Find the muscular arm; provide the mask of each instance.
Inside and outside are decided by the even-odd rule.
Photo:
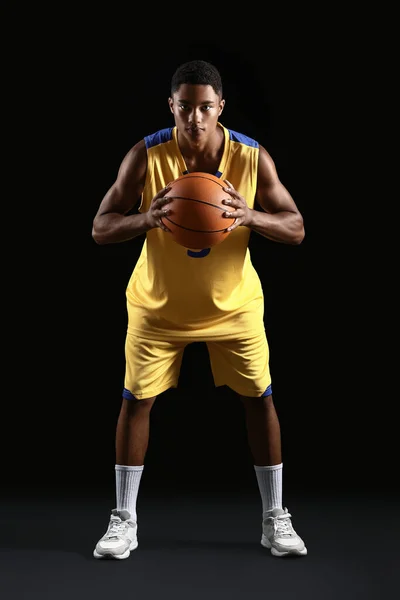
[[[149,230],[150,226],[146,214],[127,214],[138,201],[143,191],[147,166],[147,158],[145,144],[143,139],[130,149],[121,163],[116,180],[102,200],[93,221],[92,236],[96,243],[100,245],[127,241]]]
[[[283,243],[296,245],[302,242],[305,235],[303,219],[291,195],[279,179],[273,160],[264,147],[260,146],[256,198],[263,211],[253,210],[249,227],[253,230],[271,240]]]

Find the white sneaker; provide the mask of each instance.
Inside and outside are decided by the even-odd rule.
[[[307,554],[307,550],[302,539],[297,534],[293,527],[290,519],[291,515],[287,509],[275,508],[271,512],[269,516],[263,520],[263,531],[261,543],[264,547],[271,549],[272,554],[279,557],[291,555],[297,555],[302,556]]]
[[[105,534],[98,542],[93,553],[95,558],[107,558],[124,559],[129,557],[131,551],[137,548],[138,544],[137,537],[137,523],[131,519],[130,511],[124,510],[119,511],[116,509],[112,509],[111,516],[108,528]]]

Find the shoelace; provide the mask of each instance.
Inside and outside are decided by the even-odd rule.
[[[106,535],[106,539],[107,538],[115,537],[121,534],[126,530],[127,524],[127,523],[118,519],[111,519],[112,525],[110,525],[109,529]]]
[[[290,536],[294,534],[290,519],[290,513],[286,513],[286,514],[278,516],[274,518],[274,530],[280,537],[285,536]]]

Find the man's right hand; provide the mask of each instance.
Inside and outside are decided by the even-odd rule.
[[[146,219],[149,229],[154,229],[152,228],[158,227],[162,229],[167,232],[171,231],[161,222],[161,217],[166,216],[171,213],[170,209],[163,208],[169,203],[171,199],[166,196],[171,187],[172,186],[168,185],[157,193],[152,200],[149,210],[146,213]]]

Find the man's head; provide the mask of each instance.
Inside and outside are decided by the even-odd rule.
[[[202,60],[193,60],[180,65],[172,76],[171,85],[171,95],[168,101],[171,111],[174,115],[176,125],[180,134],[192,143],[199,143],[214,132],[217,126],[218,119],[223,109],[225,101],[222,97],[223,90],[221,77],[219,72],[214,65]]]
[[[219,72],[214,65],[202,60],[193,60],[180,65],[172,76],[171,87],[171,96],[173,96],[175,92],[177,92],[182,84],[207,85],[211,86],[216,94],[222,99],[223,95],[223,90],[221,77]]]

